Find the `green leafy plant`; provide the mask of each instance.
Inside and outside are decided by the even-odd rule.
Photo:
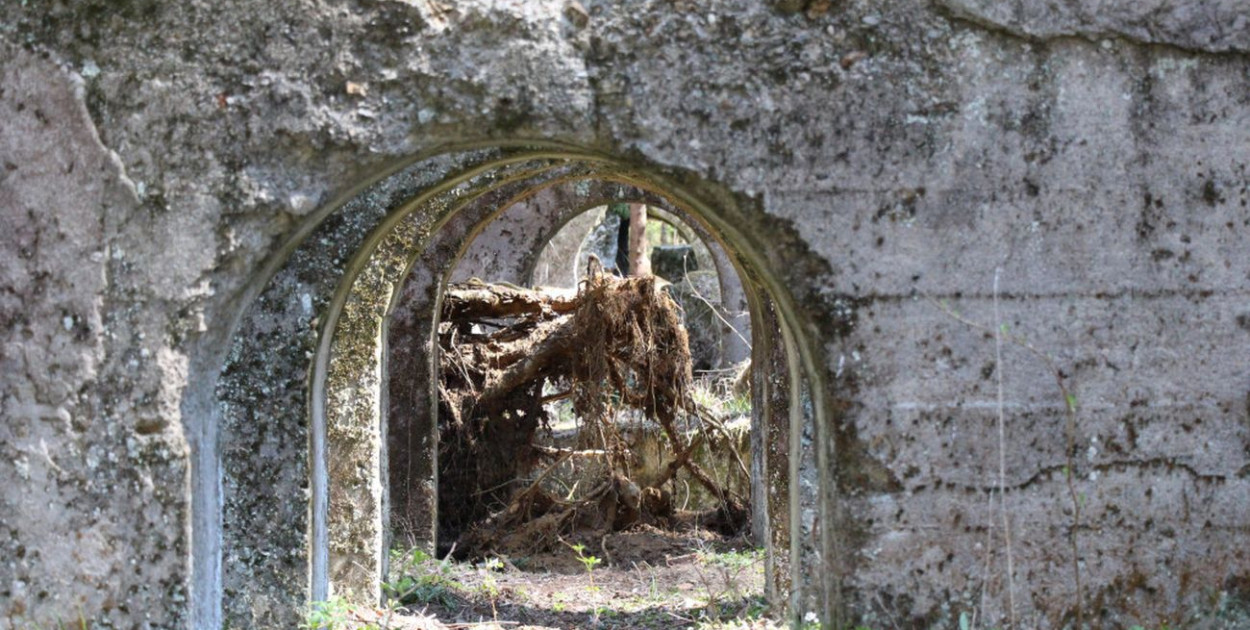
[[[595,567],[602,562],[601,559],[593,555],[585,555],[585,544],[574,544],[564,543],[568,546],[576,553],[578,559],[586,569],[592,590],[598,590],[594,583],[594,577],[593,572]]]
[[[342,597],[334,596],[327,600],[311,602],[303,620],[299,627],[305,630],[333,630],[345,625],[350,607]]]
[[[383,583],[383,591],[389,601],[402,605],[417,604],[436,604],[453,609],[457,604],[456,591],[463,590],[463,585],[452,577],[452,563],[449,557],[442,560],[436,560],[420,549],[413,549],[408,553],[392,553],[393,575],[398,576],[390,581]]]
[[[601,559],[593,555],[585,555],[585,544],[572,544],[561,541],[575,552],[578,560],[580,561],[586,570],[588,578],[590,583],[589,590],[596,593],[599,589],[594,582],[594,568],[601,563]],[[601,614],[606,610],[603,606],[596,605],[593,609],[593,623],[599,626]]]

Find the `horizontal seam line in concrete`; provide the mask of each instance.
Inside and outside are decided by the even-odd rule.
[[[1150,289],[1134,289],[1130,288],[1105,291],[1079,292],[999,293],[998,300],[1017,301],[1066,299],[1091,299],[1098,300],[1141,299],[1145,300],[1173,298],[1177,297],[1207,299],[1215,297],[1250,297],[1250,289],[1192,289],[1172,288]],[[864,303],[885,303],[909,301],[919,301],[923,299],[976,300],[990,301],[994,298],[991,294],[976,292],[942,293],[918,293],[900,293],[855,295],[849,294],[845,297]]]
[[[1104,411],[1122,409],[1163,408],[1202,409],[1219,409],[1229,401],[1189,401],[1177,402],[1169,401],[1153,402],[1142,405],[1135,405],[1130,401],[1123,403],[1088,403],[1079,405],[1080,411]],[[924,411],[950,409],[996,409],[999,403],[994,400],[984,400],[982,401],[954,402],[938,402],[930,403],[919,401],[902,401],[884,405],[890,409],[907,411],[916,410]],[[1066,406],[1062,402],[1050,403],[1035,403],[1003,402],[1005,408],[1039,410],[1065,410]]]

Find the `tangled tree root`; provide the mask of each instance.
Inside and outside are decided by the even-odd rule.
[[[478,282],[451,285],[445,294],[440,329],[440,529],[444,540],[458,538],[455,548],[465,556],[551,548],[573,530],[614,531],[639,523],[670,524],[677,513],[670,486],[681,470],[720,502],[709,517],[724,530],[738,532],[749,523],[749,506],[744,498],[724,487],[692,459],[692,452],[718,432],[744,477],[748,469],[719,420],[691,399],[691,363],[687,337],[678,307],[651,276],[624,279],[592,272],[577,292],[538,291]],[[662,429],[671,457],[657,480],[642,485],[629,475],[635,458],[617,423],[618,411],[638,411]],[[577,448],[554,448],[534,443],[538,429],[550,426],[544,403],[568,398],[581,424]],[[576,486],[562,497],[549,487],[554,470],[588,461],[596,472],[581,492]],[[679,418],[695,431],[679,429]]]

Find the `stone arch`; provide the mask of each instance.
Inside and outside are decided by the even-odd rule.
[[[750,211],[743,200],[680,173],[666,173],[559,144],[530,142],[462,148],[422,157],[322,211],[273,261],[233,333],[211,399],[216,448],[205,450],[194,474],[198,493],[195,556],[197,592],[208,596],[197,618],[235,627],[286,625],[298,616],[301,601],[324,598],[332,582],[335,592],[359,599],[375,599],[385,560],[386,387],[385,321],[420,251],[438,244],[437,233],[450,235],[440,246],[449,247],[476,233],[490,217],[488,208],[501,208],[552,181],[590,177],[615,180],[662,194],[696,219],[732,252],[734,263],[749,281],[752,318],[775,325],[773,342],[756,344],[757,361],[774,372],[754,385],[757,399],[777,402],[757,438],[783,484],[768,491],[788,499],[784,512],[766,510],[774,546],[790,553],[770,555],[771,594],[790,593],[792,615],[809,607],[802,576],[819,574],[805,567],[809,549],[829,549],[829,526],[817,532],[800,527],[800,500],[812,512],[819,493],[799,493],[797,479],[803,435],[820,440],[827,420],[818,344],[807,342],[809,328],[770,261],[768,247],[734,225],[736,218]],[[822,447],[815,454],[822,472],[829,467],[828,455]],[[815,535],[821,541],[799,544]]]
[[[588,199],[601,199],[615,203],[628,202],[645,203],[651,207],[656,218],[674,226],[687,241],[700,243],[697,252],[701,265],[706,265],[715,270],[720,285],[721,303],[729,314],[728,324],[722,332],[727,342],[725,352],[730,363],[737,363],[749,357],[750,316],[742,281],[724,247],[700,221],[674,205],[662,195],[616,182],[587,180],[588,184],[602,188],[598,191],[588,188]],[[511,281],[528,280],[534,276],[539,254],[563,226],[584,211],[593,207],[595,202],[587,201],[579,211],[557,218],[541,237],[523,245],[532,253],[520,259],[518,279],[504,278]],[[738,334],[732,332],[727,328],[733,328]]]
[[[674,226],[687,241],[698,243],[697,255],[701,265],[715,270],[720,283],[723,306],[731,313],[730,324],[740,331],[749,331],[746,297],[741,282],[725,249],[701,222],[675,206],[661,194],[612,180],[587,178],[560,182],[543,188],[498,213],[469,243],[468,248],[458,260],[452,280],[464,280],[470,277],[492,278],[522,284],[533,278],[540,253],[562,228],[585,211],[610,203],[644,203],[652,207],[654,218]],[[747,358],[749,343],[725,331],[733,343],[728,352],[733,364]],[[496,254],[503,249],[511,249],[510,255],[501,257]]]
[[[597,206],[612,203],[636,202],[657,205],[667,203],[661,195],[619,181],[585,178],[557,182],[543,188],[501,211],[471,239],[459,261],[460,273],[503,279],[512,282],[522,282],[531,274],[535,260],[544,245],[566,224],[580,214]],[[517,253],[500,261],[493,253],[506,247]]]
[[[388,427],[388,487],[407,489],[389,498],[391,530],[406,538],[406,544],[432,547],[435,536],[435,497],[434,446],[436,431],[431,413],[433,364],[429,351],[435,320],[435,305],[442,283],[477,277],[489,280],[522,283],[531,275],[538,253],[566,223],[592,208],[616,202],[642,202],[663,209],[669,220],[681,216],[689,236],[706,241],[708,256],[722,279],[722,296],[727,296],[736,310],[746,312],[746,296],[727,253],[701,224],[684,214],[660,194],[611,179],[594,179],[592,173],[549,183],[501,209],[470,206],[461,211],[479,221],[478,228],[439,229],[416,258],[398,290],[384,326],[387,400],[385,420]],[[404,379],[389,378],[393,374],[404,374]],[[737,326],[749,330],[749,322]]]

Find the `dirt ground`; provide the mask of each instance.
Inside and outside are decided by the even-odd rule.
[[[740,539],[728,539],[700,528],[675,533],[641,525],[630,531],[610,534],[598,540],[567,540],[564,549],[528,556],[490,558],[477,563],[441,561],[417,555],[417,560],[395,570],[392,586],[401,588],[408,604],[385,617],[382,610],[372,620],[358,614],[358,628],[370,623],[379,628],[427,629],[468,628],[565,629],[781,628],[769,618],[763,596],[764,578],[763,553]]]

